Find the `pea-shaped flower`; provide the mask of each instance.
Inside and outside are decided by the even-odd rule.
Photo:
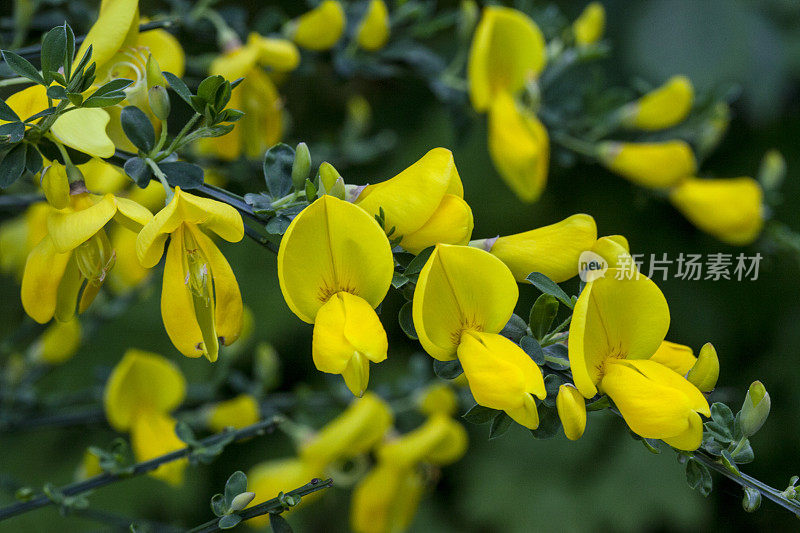
[[[176,187],[173,198],[141,231],[137,239],[137,255],[143,267],[151,268],[159,262],[168,236],[170,241],[167,251],[162,284],[161,309],[164,325],[170,340],[180,352],[189,357],[205,356],[212,362],[216,361],[220,345],[229,345],[237,339],[241,330],[243,307],[240,291],[232,269],[214,242],[203,231],[210,231],[230,242],[238,242],[243,238],[244,228],[240,214],[232,207],[221,202],[192,195]]]
[[[517,422],[529,428],[538,428],[538,414],[532,394],[542,399],[546,395],[541,371],[520,347],[508,339],[498,334],[510,319],[518,298],[517,284],[510,270],[496,257],[478,248],[440,244],[436,247],[420,273],[413,300],[413,320],[421,345],[433,357],[440,360],[460,360],[473,395],[478,403],[490,408],[504,410]]]
[[[401,238],[399,244],[410,252],[416,254],[428,247],[438,243],[453,244],[467,244],[473,228],[473,218],[471,209],[463,199],[463,187],[451,152],[444,148],[434,148],[419,160],[388,181],[366,186],[354,202],[373,216],[383,215],[384,228],[392,239]]]
[[[366,12],[359,24],[356,33],[356,40],[359,46],[365,50],[370,51],[378,50],[384,46],[389,38],[390,28],[390,22],[388,10],[384,0],[371,0],[368,5]]]
[[[390,245],[383,231],[373,217],[353,204],[325,194],[299,213],[291,223],[282,239],[278,255],[278,275],[281,289],[287,305],[301,320],[314,324],[312,354],[315,365],[320,371],[342,375],[348,388],[357,396],[361,396],[368,385],[370,361],[378,363],[387,357],[388,343],[385,332],[375,310],[388,291],[393,274],[394,263]]]
[[[599,2],[590,2],[572,25],[572,31],[577,45],[582,47],[594,44],[603,37],[605,26],[605,11],[603,5]]]
[[[690,80],[684,76],[674,76],[661,86],[647,93],[637,100],[625,106],[622,110],[622,121],[625,126],[632,128],[651,131],[665,129],[676,125],[683,121],[690,112],[694,98],[694,91]]]
[[[695,173],[697,169],[697,164],[691,147],[683,141],[672,141],[645,143],[628,143],[612,141],[606,141],[598,145],[599,150],[598,154],[600,162],[610,170],[639,185],[652,188],[664,188],[672,186]]]
[[[287,32],[298,46],[311,50],[320,51],[332,48],[339,40],[344,32],[346,20],[344,10],[340,2],[336,0],[323,0],[317,7],[305,13],[289,24]]]
[[[406,531],[415,517],[420,500],[425,490],[425,482],[421,471],[417,468],[398,467],[390,463],[380,463],[361,479],[353,491],[351,513],[351,528],[356,533],[388,533]]]
[[[575,306],[569,333],[569,357],[575,385],[584,397],[591,398],[599,392],[606,394],[612,399],[630,428],[642,437],[661,439],[673,447],[685,450],[694,450],[702,443],[703,424],[699,415],[711,416],[709,406],[701,391],[671,368],[649,358],[655,354],[664,339],[670,320],[669,310],[663,294],[651,280],[642,275],[619,279],[615,269],[609,269],[605,276],[587,283]]]

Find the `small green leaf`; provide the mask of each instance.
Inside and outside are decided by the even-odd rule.
[[[305,184],[305,192],[306,198],[309,203],[313,202],[316,197],[317,191],[316,187],[310,179],[306,179]]]
[[[166,176],[168,183],[174,187],[178,186],[184,189],[195,189],[201,186],[204,181],[204,172],[201,166],[183,161],[175,161],[173,162],[162,162],[158,163],[159,167]]]
[[[295,153],[293,148],[283,143],[280,143],[271,147],[265,155],[263,163],[263,171],[267,188],[271,196],[277,199],[289,194],[293,187],[291,176]]]
[[[520,340],[520,346],[531,359],[539,366],[545,365],[545,358],[543,350],[537,340],[531,336],[525,335]]]
[[[536,339],[540,340],[548,333],[557,314],[559,306],[558,300],[552,294],[542,294],[537,299],[531,309],[529,320],[529,324],[533,335]]]
[[[123,168],[125,172],[140,188],[144,188],[148,186],[153,176],[152,170],[142,158],[135,157],[126,161]]]
[[[128,106],[122,109],[120,117],[122,127],[125,134],[132,143],[143,152],[148,153],[155,147],[155,132],[152,124],[146,114],[140,108],[133,106]]]
[[[184,82],[180,78],[173,74],[165,71],[161,73],[167,81],[169,85],[178,95],[182,99],[192,107],[192,94]]]
[[[527,332],[527,323],[519,316],[513,313],[508,322],[500,332],[500,335],[504,336],[518,343]]]
[[[546,440],[556,437],[559,433],[561,426],[561,422],[558,416],[556,409],[541,405],[538,407],[539,423],[538,428],[530,430],[533,437],[539,440]]]
[[[686,476],[689,486],[694,489],[699,491],[703,496],[707,496],[711,493],[712,487],[712,480],[711,475],[707,467],[696,460],[692,458],[687,461],[686,466]]]
[[[746,464],[752,462],[754,459],[754,452],[748,438],[742,447],[734,455],[733,452],[737,445],[732,443],[728,449],[731,451],[731,457],[736,464]]]
[[[3,50],[2,55],[9,68],[17,74],[30,80],[40,85],[46,85],[45,80],[36,68],[28,61],[21,56],[8,50]]]
[[[8,187],[12,184],[21,176],[25,169],[27,146],[23,143],[19,143],[6,152],[0,161],[0,188],[4,189]]]
[[[395,289],[399,289],[411,281],[403,274],[398,272],[397,272],[393,272],[392,285]]]
[[[123,101],[126,97],[124,91],[133,81],[125,79],[115,79],[101,86],[88,97],[83,104],[83,107],[106,107]]]
[[[417,340],[418,338],[415,328],[412,315],[413,303],[409,301],[402,306],[398,314],[399,323],[404,333],[412,340]]]
[[[547,366],[555,370],[567,370],[570,366],[568,355],[568,348],[563,344],[554,344],[543,348],[546,367]]]
[[[25,130],[24,124],[20,122],[10,122],[5,124],[0,125],[0,136],[8,136],[8,140],[6,142],[11,144],[15,144],[19,142],[24,138]]]
[[[194,108],[199,112],[203,112],[205,104],[214,104],[216,97],[217,91],[225,81],[225,80],[221,75],[213,75],[204,79],[198,86],[197,95],[204,105],[201,109]]]
[[[224,496],[218,493],[213,496],[211,500],[211,507],[212,511],[216,516],[220,517],[225,515],[228,509],[228,505],[226,505]]]
[[[43,165],[43,159],[40,153],[34,145],[29,145],[26,152],[26,159],[25,166],[26,170],[34,174],[38,173],[42,169]]]
[[[47,88],[46,92],[48,97],[55,100],[66,100],[68,97],[65,88],[61,86],[57,85],[52,85]]]
[[[544,378],[545,387],[547,395],[542,403],[548,407],[555,407],[556,403],[556,399],[559,388],[565,381],[563,378],[555,374],[547,374]]]
[[[720,459],[722,463],[729,471],[735,475],[739,476],[741,474],[732,457],[730,452],[727,450],[723,450],[721,453]]]
[[[19,122],[21,119],[17,114],[4,100],[0,99],[0,120],[12,122]]]
[[[418,275],[430,257],[435,247],[431,246],[426,248],[414,257],[405,269],[404,274],[409,277]]]
[[[227,480],[224,491],[224,499],[226,508],[229,508],[234,498],[247,490],[247,476],[241,471],[236,471]]]
[[[282,235],[286,232],[292,220],[287,217],[282,215],[278,215],[270,219],[265,226],[266,231],[271,234],[276,235]]]
[[[489,423],[498,415],[498,411],[475,403],[462,417],[468,422],[477,425],[481,425]]]
[[[182,421],[178,421],[175,426],[175,432],[179,439],[185,443],[190,446],[199,446],[200,444],[190,426],[186,422]]]
[[[572,300],[558,285],[543,274],[538,272],[533,272],[526,277],[526,280],[535,286],[544,293],[552,295],[560,301],[566,306],[571,309],[575,306]]]
[[[273,513],[269,513],[269,519],[271,528],[273,533],[294,533],[289,523],[279,514]]]
[[[433,365],[433,369],[436,376],[443,379],[452,380],[463,374],[463,369],[459,361],[456,359],[451,361],[446,361],[434,360]]]
[[[52,29],[43,37],[41,51],[41,64],[45,82],[55,78],[54,74],[57,73],[63,67],[66,73],[65,65],[67,54],[67,34],[66,24]]]
[[[489,434],[489,441],[500,437],[506,433],[513,423],[513,419],[503,411],[498,411],[491,423]]]
[[[223,530],[231,529],[238,525],[242,520],[240,516],[236,514],[229,514],[220,518],[218,523],[218,527]]]

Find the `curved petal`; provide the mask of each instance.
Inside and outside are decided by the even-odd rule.
[[[694,365],[697,360],[691,348],[687,346],[664,340],[655,353],[648,360],[657,362],[673,370],[684,377]]]
[[[500,260],[485,251],[471,247],[438,244],[420,273],[413,300],[413,321],[422,346],[433,357],[440,360],[454,360],[463,332],[470,330],[497,333],[503,328],[511,316],[518,297],[518,289],[512,274]]]
[[[577,46],[585,46],[593,44],[600,40],[603,35],[605,27],[605,11],[603,5],[599,2],[590,2],[586,7],[578,18],[574,22],[572,28]]]
[[[186,392],[186,381],[179,369],[170,361],[161,355],[135,349],[129,349],[113,370],[106,384],[104,395],[104,406],[107,418],[112,427],[119,431],[127,431],[131,426],[138,411],[147,411],[161,413],[167,413],[177,407],[183,402]]]
[[[655,361],[649,360],[626,360],[615,363],[619,365],[624,365],[633,368],[652,381],[659,383],[679,391],[686,397],[689,407],[693,410],[707,417],[711,416],[710,409],[708,402],[700,390],[681,375],[668,367]]]
[[[113,218],[117,211],[117,205],[112,194],[107,194],[101,200],[86,208],[77,210],[70,208],[62,210],[54,210],[50,212],[47,221],[48,232],[57,251],[66,252],[73,249],[90,238],[103,228],[107,222]]]
[[[146,47],[156,60],[161,70],[172,73],[179,77],[183,76],[185,69],[185,54],[178,40],[170,33],[163,29],[156,29],[138,34],[136,44],[140,47]]]
[[[65,167],[58,162],[54,162],[43,170],[41,174],[41,185],[48,203],[58,209],[66,208],[70,203],[70,186]]]
[[[689,426],[684,432],[673,437],[669,437],[662,439],[669,445],[680,450],[693,451],[701,446],[703,437],[703,422],[699,415],[692,411],[688,416]]]
[[[258,63],[262,66],[280,72],[292,71],[297,68],[300,62],[300,53],[295,44],[287,39],[264,37],[256,33],[251,33],[248,37],[248,46],[254,47],[258,52]]]
[[[386,43],[389,37],[390,27],[390,21],[387,6],[383,0],[371,0],[364,16],[360,22],[356,31],[356,39],[359,46],[365,50],[370,51],[374,51],[383,47]]]
[[[226,427],[233,427],[239,429],[258,422],[260,418],[260,408],[258,402],[255,397],[249,394],[241,394],[236,397],[213,405],[208,411],[206,422],[207,427],[212,431],[216,433],[222,432]]]
[[[587,416],[585,400],[581,394],[575,387],[570,384],[561,384],[556,399],[556,408],[566,436],[570,440],[578,440],[585,431]]]
[[[600,162],[610,170],[639,185],[652,188],[666,188],[677,184],[682,180],[695,174],[697,169],[697,164],[691,148],[685,141],[671,141],[647,143],[625,143],[609,141],[598,144]]]
[[[149,460],[186,447],[185,443],[179,439],[175,431],[176,421],[169,415],[155,411],[141,410],[136,413],[131,428],[131,447],[136,461],[140,462]],[[173,486],[180,485],[183,481],[183,473],[188,463],[188,459],[181,459],[163,464],[148,474]]]
[[[534,22],[524,13],[510,8],[495,6],[487,6],[476,29],[471,46],[467,71],[472,105],[478,111],[485,111],[499,92],[505,91],[513,94],[522,89],[528,80],[536,77],[544,67],[546,60],[545,40],[541,32]]]
[[[239,131],[239,141],[245,156],[254,159],[262,158],[265,150],[281,140],[283,133],[283,102],[274,83],[266,73],[259,69],[254,69],[248,72],[247,76],[240,86],[235,90],[240,92],[239,109],[246,113],[236,124]],[[213,140],[218,141],[230,135],[219,138]]]
[[[23,274],[21,286],[21,302],[27,314],[36,321],[43,324],[49,321],[55,313],[57,304],[58,288],[72,253],[58,253],[50,237],[45,237],[33,249],[28,256]]]
[[[626,126],[648,131],[653,131],[668,128],[676,125],[683,121],[690,112],[694,98],[694,90],[691,82],[686,76],[674,76],[661,86],[649,92],[636,101],[625,107],[623,121]]]
[[[591,251],[601,256],[606,262],[610,268],[627,268],[634,269],[635,265],[631,256],[628,242],[626,238],[620,235],[600,237],[591,248]]]
[[[101,9],[97,20],[90,30],[76,54],[76,63],[92,45],[92,61],[96,63],[98,70],[121,48],[133,26],[136,25],[138,31],[138,0],[117,0],[102,2]]]
[[[319,51],[331,48],[338,42],[345,29],[345,13],[341,3],[335,0],[323,0],[317,7],[299,17],[295,22],[292,38],[297,44],[306,49]]]
[[[394,262],[389,243],[383,231],[373,217],[353,204],[325,195],[314,202],[295,217],[282,239],[278,255],[278,275],[283,296],[291,310],[302,320],[312,323],[320,307],[334,294],[341,291],[348,292],[364,299],[374,308],[382,301],[388,290],[393,274]]]
[[[208,198],[204,198],[187,193],[176,187],[175,194],[183,220],[200,226],[205,230],[209,230],[215,233],[221,238],[230,242],[240,242],[244,236],[244,227],[241,215],[236,209],[228,204]]]
[[[51,131],[58,140],[65,145],[95,157],[104,158],[111,157],[115,151],[115,145],[106,133],[106,127],[110,119],[109,115],[105,110],[98,108],[81,108],[61,115],[52,126]]]
[[[148,209],[136,202],[130,199],[122,197],[114,197],[117,208],[117,212],[113,219],[126,228],[137,233],[148,223],[153,219],[153,215]]]
[[[471,208],[463,199],[452,194],[445,194],[439,206],[424,225],[417,231],[403,236],[400,245],[411,253],[416,255],[429,246],[441,243],[445,244],[464,245],[468,243],[474,226],[473,215]]]
[[[22,121],[48,108],[48,101],[45,87],[40,85],[35,85],[9,95],[5,100],[6,104],[18,115]]]
[[[514,235],[499,237],[489,251],[504,262],[509,268],[517,281],[523,282],[531,272],[541,272],[555,282],[560,283],[574,277],[578,272],[578,264],[581,253],[592,248],[595,242],[597,234],[595,221],[591,216],[584,214],[576,214],[557,223]]]
[[[174,196],[172,201],[157,213],[150,222],[143,227],[137,236],[137,257],[144,268],[151,268],[158,263],[163,253],[165,243],[170,234],[176,231],[183,222],[182,214],[179,209],[179,204]]]
[[[192,296],[186,282],[187,272],[184,266],[184,240],[182,231],[177,231],[172,234],[172,238],[167,251],[162,284],[161,310],[164,326],[173,345],[184,355],[188,357],[199,357],[204,355],[203,342],[203,335],[196,317]]]
[[[379,461],[405,468],[413,467],[421,462],[442,465],[453,463],[462,457],[466,450],[467,444],[466,432],[462,425],[447,415],[439,414],[430,417],[425,423],[416,429],[388,442],[379,448],[378,453]]]
[[[98,158],[93,158],[87,162],[78,166],[84,177],[86,188],[91,192],[97,194],[116,193],[132,182],[129,177],[118,167]]]

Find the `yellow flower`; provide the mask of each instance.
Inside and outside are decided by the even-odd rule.
[[[679,374],[685,376],[695,364],[697,360],[693,353],[693,350],[688,346],[664,340],[653,355],[648,359],[659,363],[670,368]]]
[[[433,357],[440,360],[451,360],[458,356],[473,395],[478,403],[487,407],[504,410],[519,423],[530,428],[538,427],[538,416],[532,394],[542,398],[546,395],[540,370],[519,346],[498,334],[512,315],[518,296],[518,289],[512,273],[499,259],[484,251],[473,247],[441,245],[436,247],[420,273],[413,300],[413,320],[421,345]]]
[[[672,141],[648,143],[627,143],[612,141],[599,143],[599,161],[610,170],[642,186],[654,188],[664,188],[673,186],[696,172],[696,161],[690,146],[682,141]]]
[[[577,46],[585,46],[593,44],[600,40],[603,36],[605,25],[605,11],[601,3],[597,2],[590,2],[586,7],[578,18],[574,22],[572,28]]]
[[[458,461],[465,454],[468,444],[468,439],[466,431],[461,424],[452,419],[448,414],[436,413],[429,417],[425,423],[416,429],[381,446],[377,452],[379,462],[391,464],[396,467],[411,468],[419,463],[424,462],[442,466]]]
[[[486,111],[499,94],[505,92],[513,95],[523,88],[528,81],[537,77],[545,65],[546,59],[545,41],[541,32],[534,22],[524,13],[510,8],[495,6],[487,6],[476,29],[471,46],[467,71],[469,81],[470,97],[473,107],[480,112]]]
[[[348,459],[367,452],[380,442],[393,423],[393,415],[389,406],[377,395],[367,392],[363,397],[352,401],[347,409],[301,446],[299,454],[301,459],[307,463],[324,466],[336,461]]]
[[[701,392],[709,392],[713,390],[718,380],[720,368],[718,356],[715,347],[710,343],[706,343],[701,349],[696,362],[688,372],[687,379],[696,386]]]
[[[278,255],[278,274],[281,290],[288,306],[302,321],[315,324],[312,351],[314,363],[320,371],[342,375],[348,388],[359,397],[367,387],[370,361],[377,363],[386,359],[388,344],[385,332],[374,310],[387,294],[393,274],[394,261],[388,240],[374,218],[353,204],[325,195],[314,202],[295,217],[282,239]]]
[[[738,245],[746,245],[752,243],[760,235],[764,221],[763,192],[758,182],[748,177],[726,179],[707,179],[689,178],[683,181],[670,191],[670,202],[698,228],[729,244]]]
[[[82,481],[91,477],[101,474],[103,471],[100,465],[99,457],[87,449],[84,453],[81,462],[77,468],[74,476],[76,481]]]
[[[183,402],[186,392],[186,383],[184,377],[174,364],[160,355],[130,348],[111,373],[104,392],[104,404],[106,415],[111,426],[118,431],[127,431],[131,433],[132,448],[137,461],[144,461],[186,447],[175,433],[175,420],[168,414]],[[184,459],[163,465],[150,475],[174,485],[181,483],[184,469],[188,461]]]
[[[394,465],[381,463],[371,470],[354,489],[351,506],[351,528],[356,533],[392,533],[407,530],[415,516],[425,485],[418,469],[398,467]]]
[[[55,316],[60,322],[72,319],[79,298],[78,313],[86,310],[96,296],[115,260],[115,253],[103,228],[112,219],[136,232],[152,218],[152,213],[133,201],[108,194],[101,197],[80,193],[71,196],[71,206],[60,210],[50,209],[47,218],[47,234],[28,255],[22,280],[21,297],[24,309],[36,322],[45,323]]]
[[[205,414],[207,427],[214,432],[221,432],[227,427],[242,428],[253,424],[259,421],[260,417],[260,412],[258,402],[252,395],[246,394],[242,394],[234,398],[215,404]]]
[[[519,107],[509,92],[501,91],[495,97],[489,109],[488,136],[489,151],[494,165],[507,184],[522,201],[533,202],[539,197],[546,184],[549,164],[549,138],[546,130],[540,121],[532,112]]]
[[[130,184],[131,180],[120,167],[111,164],[101,159],[94,158],[89,161],[77,167],[82,173],[86,187],[90,191],[98,194],[113,193],[117,193]]]
[[[423,413],[429,416],[439,413],[449,415],[453,415],[456,411],[458,407],[458,399],[455,393],[450,386],[445,383],[435,383],[422,390],[417,399],[418,409]]]
[[[524,282],[526,277],[533,272],[541,272],[558,284],[575,276],[578,272],[578,262],[581,253],[592,248],[597,238],[596,224],[591,216],[584,214],[576,214],[557,223],[514,235],[471,241],[469,245],[487,250],[502,261],[511,271],[517,281]]]
[[[80,323],[76,318],[65,322],[56,322],[49,326],[35,343],[30,348],[31,358],[36,361],[52,365],[63,364],[74,356],[80,346],[82,331]]]
[[[320,51],[332,48],[340,40],[345,28],[345,13],[341,3],[335,0],[323,0],[318,6],[290,23],[288,33],[299,46],[311,50]]]
[[[581,437],[585,430],[587,418],[585,400],[579,391],[572,384],[562,384],[559,388],[556,400],[556,408],[566,436],[570,440],[577,440]]]
[[[664,339],[670,320],[669,309],[662,293],[652,281],[642,275],[632,279],[616,279],[616,269],[610,269],[605,277],[587,283],[575,306],[569,336],[569,357],[575,385],[585,398],[590,398],[599,392],[609,395],[631,429],[642,437],[661,439],[673,447],[685,450],[694,450],[702,443],[703,424],[699,414],[710,416],[708,403],[699,390],[682,376],[665,365],[648,359],[655,354]]]
[[[296,458],[287,458],[264,462],[256,465],[247,474],[248,490],[255,492],[255,497],[249,506],[253,506],[277,497],[280,492],[287,492],[307,483],[312,479],[322,477],[323,473],[321,468]],[[252,527],[261,528],[268,526],[270,519],[266,516],[260,516],[247,521]],[[318,492],[311,495],[304,497],[298,507],[302,506],[318,497]]]
[[[371,0],[367,8],[367,10],[356,31],[356,40],[359,46],[365,50],[370,51],[374,51],[378,50],[384,46],[389,38],[390,28],[390,23],[388,10],[384,0]]]
[[[660,130],[674,126],[683,121],[689,113],[693,103],[694,93],[691,81],[686,76],[674,76],[661,86],[644,95],[636,101],[625,106],[622,110],[622,121],[627,127],[650,131]]]
[[[463,187],[450,150],[435,147],[419,160],[391,179],[374,185],[368,185],[355,200],[355,204],[374,216],[379,214],[382,208],[384,215],[384,229],[391,233],[390,238],[402,237],[400,245],[410,252],[416,254],[428,247],[438,243],[453,244],[467,244],[473,228],[473,218],[471,209],[463,199]]]
[[[165,242],[170,236],[170,242],[166,255],[162,287],[161,308],[164,325],[170,339],[179,351],[190,358],[204,356],[211,362],[216,361],[220,345],[230,345],[239,337],[242,321],[242,299],[234,273],[224,256],[203,230],[211,231],[228,242],[238,242],[243,238],[244,228],[241,216],[234,208],[221,202],[192,195],[176,187],[172,200],[143,227],[137,239],[137,255],[143,267],[151,268],[157,264],[163,253]]]
[[[26,260],[29,253],[47,234],[47,214],[51,209],[48,203],[44,202],[33,203],[20,217],[6,221],[0,224],[0,271],[14,274],[21,281]]]
[[[47,202],[57,209],[62,209],[67,207],[70,202],[70,185],[64,165],[58,162],[54,162],[41,170],[41,186],[46,198]]]

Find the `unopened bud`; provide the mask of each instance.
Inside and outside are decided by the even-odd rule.
[[[784,180],[786,173],[786,163],[784,158],[780,152],[776,150],[770,150],[765,155],[761,163],[758,175],[758,179],[765,191],[775,191],[780,188]]]
[[[583,46],[594,44],[602,38],[605,27],[605,12],[603,6],[598,2],[591,2],[584,10],[579,17],[575,21],[572,28],[576,44]]]
[[[305,142],[300,142],[295,149],[295,155],[292,167],[292,180],[295,190],[300,191],[305,190],[305,182],[309,175],[311,164],[311,158],[309,149]]]
[[[47,202],[54,207],[60,209],[67,207],[69,204],[70,188],[65,167],[57,162],[55,162],[43,170],[41,176],[41,186],[44,192]]]
[[[319,188],[323,194],[329,194],[338,180],[342,178],[337,170],[328,162],[323,162],[319,168]]]
[[[163,121],[167,119],[169,115],[171,106],[169,96],[164,86],[160,85],[156,85],[148,89],[148,99],[149,105],[154,115],[159,119]]]
[[[687,379],[698,388],[701,392],[709,392],[714,389],[718,379],[720,366],[716,350],[711,343],[706,343],[701,349],[696,362],[687,375]]]
[[[230,510],[234,512],[239,511],[247,507],[254,498],[256,493],[250,491],[241,493],[234,497],[230,505]]]
[[[586,424],[586,407],[584,398],[578,390],[573,386],[569,384],[562,384],[559,388],[556,400],[557,411],[563,427],[566,437],[570,440],[577,440],[581,437],[585,430]]]
[[[166,82],[161,72],[159,64],[151,53],[148,57],[145,68],[146,74],[146,80],[148,89],[158,85],[164,86]]]
[[[742,502],[743,509],[747,512],[754,512],[760,507],[762,498],[761,497],[761,493],[757,490],[753,489],[749,487],[744,487],[744,492]]]
[[[750,385],[741,410],[739,414],[739,422],[742,433],[745,437],[749,437],[758,432],[765,422],[768,417],[771,406],[771,402],[769,394],[763,384],[759,381],[755,381]]]

